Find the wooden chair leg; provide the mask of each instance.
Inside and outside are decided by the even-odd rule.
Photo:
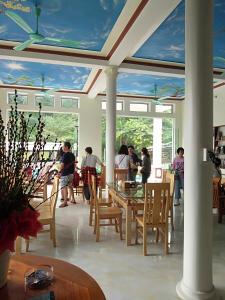
[[[21,253],[22,244],[21,246],[22,243],[22,238],[19,236],[18,236],[15,243],[15,251],[16,255],[20,255]]]
[[[168,253],[168,228],[169,227],[165,226],[164,239],[164,250],[166,256]]]
[[[146,256],[147,254],[147,230],[145,226],[143,228],[143,255]]]
[[[97,218],[96,225],[96,242],[99,242],[100,236],[100,222],[99,218]]]
[[[135,244],[138,244],[138,223],[136,219],[136,223],[135,234]]]
[[[170,210],[171,218],[171,223],[172,229],[174,232],[174,225],[173,212],[173,203]]]
[[[158,243],[159,239],[159,230],[160,229],[156,228],[156,243]]]
[[[92,226],[93,220],[93,207],[91,203],[90,205],[90,209],[89,222],[89,226]]]
[[[119,218],[119,228],[120,236],[120,240],[124,239],[123,238],[122,235],[122,214]]]
[[[118,229],[117,219],[115,217],[115,229],[117,233],[119,232]]]
[[[55,228],[55,224],[53,221],[52,224],[50,226],[50,231],[52,238],[54,248],[55,246],[56,248],[56,237]]]

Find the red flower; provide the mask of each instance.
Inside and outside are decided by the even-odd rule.
[[[0,253],[7,249],[11,251],[15,251],[14,248],[14,244],[17,237],[20,236],[26,239],[27,239],[31,236],[35,237],[40,230],[42,229],[42,225],[38,220],[39,214],[37,211],[30,209],[32,208],[27,208],[22,211],[23,212],[13,211],[12,213],[9,217],[3,220],[0,220]]]

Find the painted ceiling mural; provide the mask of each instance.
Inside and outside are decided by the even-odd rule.
[[[155,32],[135,54],[134,57],[140,58],[160,60],[174,62],[184,63],[185,59],[185,54],[184,50],[185,44],[185,37],[184,33],[185,29],[185,1],[183,0],[172,13],[159,27]],[[225,0],[215,0],[214,3],[214,67],[225,68]]]
[[[24,42],[29,39],[30,28],[33,33],[37,30],[36,21],[37,12],[35,9],[35,4],[41,9],[38,11],[40,14],[39,19],[38,32],[42,35],[47,38],[40,42],[41,44],[50,45],[65,46],[73,48],[100,51],[102,48],[109,34],[121,12],[126,2],[125,0],[115,0],[111,1],[105,0],[78,0],[74,1],[68,0],[6,0],[0,0],[0,39],[4,40]],[[16,19],[15,14],[22,18],[26,25],[16,23]],[[63,42],[57,42],[59,38]]]
[[[123,94],[141,95],[148,96],[156,97],[158,98],[167,96],[170,97],[180,97],[184,96],[184,79],[180,78],[161,76],[155,76],[139,74],[127,73],[119,73],[117,81],[117,89],[118,93]]]
[[[80,67],[75,67],[50,64],[46,66],[46,64],[38,63],[24,62],[20,62],[5,60],[0,60],[0,84],[13,85],[31,86],[47,88],[65,89],[82,90],[84,85],[91,70],[92,69]]]
[[[25,45],[18,45],[23,48],[30,46],[29,39],[33,39],[33,42],[42,44],[59,46],[100,52],[126,3],[126,0],[25,0],[0,0],[0,40],[25,42]],[[14,61],[0,59],[0,84],[42,87],[59,89],[82,90],[91,71],[89,68]],[[142,58],[184,63],[184,20],[185,4],[183,0],[155,32],[135,54],[135,58]],[[119,73],[118,80],[118,93],[123,94],[153,96],[161,97],[165,96],[182,97],[184,93],[184,79],[180,78],[128,73]],[[214,67],[225,68],[225,0],[215,0],[214,19]],[[37,30],[36,20],[38,14],[38,35]]]

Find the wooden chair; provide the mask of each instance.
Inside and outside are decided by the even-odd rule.
[[[173,202],[175,187],[175,183],[174,174],[172,174],[167,171],[167,173],[166,171],[163,178],[163,182],[167,182],[170,183],[170,200],[169,213],[169,217],[171,220],[172,231],[173,230],[174,230],[173,212]]]
[[[168,214],[170,202],[170,183],[146,183],[145,186],[144,214],[141,216],[136,216],[136,244],[138,241],[138,233],[142,234],[143,240],[143,254],[147,256],[147,229],[152,227],[152,229],[156,228],[157,234],[156,242],[158,242],[158,235],[159,231],[164,238],[164,250],[165,254],[168,254]]]
[[[56,176],[54,179],[51,192],[50,201],[50,205],[48,206],[40,206],[39,214],[40,212],[39,220],[42,224],[43,225],[49,225],[50,228],[46,230],[46,229],[43,230],[39,233],[46,232],[50,232],[50,238],[53,242],[53,246],[56,247],[56,242],[55,223],[55,212],[57,199],[58,195],[59,185],[59,178]],[[30,250],[29,249],[29,240],[26,240],[26,251]]]
[[[119,180],[124,181],[128,180],[128,177],[129,169],[121,169],[118,168],[114,169],[114,182],[118,182]]]
[[[90,177],[92,181],[91,188],[91,193],[94,200],[95,206],[95,222],[94,233],[96,233],[96,242],[98,242],[100,238],[100,227],[105,226],[115,226],[116,232],[118,232],[118,224],[119,226],[120,239],[122,240],[122,212],[120,208],[116,207],[103,207],[99,205],[99,200],[97,196],[96,189],[96,180],[95,176]],[[108,223],[101,223],[102,220],[107,220],[110,222]]]

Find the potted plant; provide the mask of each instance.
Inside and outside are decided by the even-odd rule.
[[[4,124],[1,110],[0,113],[0,288],[6,283],[7,271],[10,251],[14,251],[14,246],[16,238],[20,236],[26,239],[32,236],[36,236],[38,232],[42,227],[41,223],[38,221],[39,213],[31,206],[30,201],[35,193],[43,184],[43,179],[40,175],[46,164],[50,159],[51,152],[47,160],[44,157],[44,150],[46,143],[48,137],[44,137],[43,133],[45,125],[42,120],[41,111],[41,106],[40,104],[38,117],[36,125],[31,126],[30,123],[31,114],[27,118],[25,112],[19,112],[17,106],[17,93],[15,90],[15,103],[12,107],[9,113],[8,122]],[[35,139],[33,143],[33,147],[31,151],[28,147],[31,133],[34,133]],[[32,171],[35,171],[36,176],[32,176]]]

